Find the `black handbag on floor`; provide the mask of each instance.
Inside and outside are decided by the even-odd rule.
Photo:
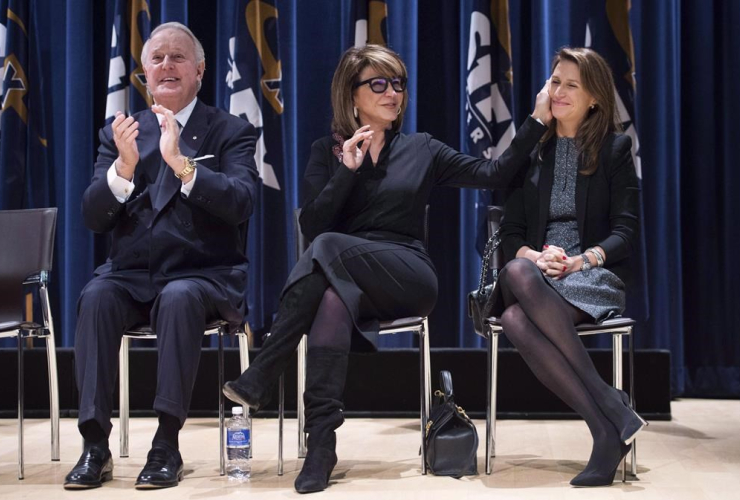
[[[444,390],[434,392],[439,399],[432,409],[430,418],[427,424],[425,439],[426,459],[429,470],[435,475],[450,476],[458,478],[467,475],[477,475],[477,451],[479,442],[476,428],[463,409],[455,404],[451,375],[449,371],[440,371],[440,384]]]
[[[487,241],[484,251],[478,289],[469,293],[467,299],[468,311],[468,315],[473,321],[474,329],[477,334],[485,336],[484,329],[484,320],[492,315],[493,303],[493,291],[498,278],[497,269],[492,270],[492,284],[486,284],[489,266],[492,260],[492,257],[500,245],[499,230],[497,229]]]

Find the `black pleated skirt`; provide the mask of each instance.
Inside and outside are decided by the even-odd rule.
[[[436,272],[427,254],[422,250],[409,245],[387,241],[377,241],[340,233],[328,232],[318,236],[300,258],[290,275],[282,293],[303,277],[315,271],[322,272],[340,297],[350,313],[356,328],[368,340],[377,346],[379,322],[414,316],[427,316],[432,310],[437,300],[438,286]]]

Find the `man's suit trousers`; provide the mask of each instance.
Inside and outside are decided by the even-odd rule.
[[[210,284],[197,278],[182,279],[169,282],[158,295],[149,290],[141,290],[131,293],[131,280],[114,275],[103,275],[95,278],[84,288],[78,303],[78,318],[75,341],[76,376],[80,399],[78,425],[90,420],[96,420],[108,435],[111,430],[111,419],[119,351],[123,334],[130,328],[147,323],[151,324],[157,336],[158,362],[156,394],[153,410],[177,417],[182,425],[186,419],[199,362],[202,339],[206,323],[216,315],[216,309],[209,295]],[[135,299],[148,295],[156,297],[152,301],[142,302]],[[145,286],[137,279],[137,286]]]

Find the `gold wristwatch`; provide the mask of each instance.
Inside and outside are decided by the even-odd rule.
[[[175,174],[175,175],[179,180],[186,176],[192,173],[195,169],[197,165],[193,158],[188,157],[184,157],[184,168],[180,172]]]

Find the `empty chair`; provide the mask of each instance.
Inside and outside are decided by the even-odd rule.
[[[51,460],[59,461],[59,417],[58,384],[53,320],[49,304],[48,286],[49,276],[52,266],[57,209],[53,208],[0,211],[0,260],[0,337],[18,337],[18,479],[24,479],[23,428],[24,398],[24,386],[23,349],[24,339],[38,337],[46,341],[48,368],[51,429]],[[40,323],[27,320],[24,316],[24,285],[37,285],[42,317]]]

